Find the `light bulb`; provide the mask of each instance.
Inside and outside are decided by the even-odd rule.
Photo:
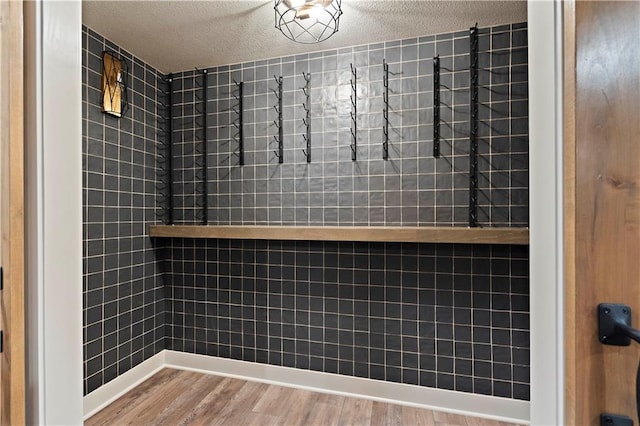
[[[294,9],[298,9],[304,5],[307,1],[308,0],[284,0],[285,5],[289,8]]]
[[[292,6],[291,8],[296,10],[296,19],[304,20],[309,18],[313,18],[318,21],[322,16],[323,10],[331,4],[333,0],[308,0],[304,1],[298,0],[285,0],[285,2],[290,1],[292,5],[300,3],[299,7]]]
[[[321,5],[316,5],[312,7],[310,7],[308,13],[309,17],[319,20],[322,16],[324,9],[325,8]]]
[[[305,20],[303,19],[308,19],[310,16],[311,9],[315,7],[306,5],[301,7],[296,10],[296,19]]]

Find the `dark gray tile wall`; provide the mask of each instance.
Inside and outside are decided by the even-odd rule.
[[[158,169],[157,160],[158,80],[161,75],[154,69],[89,29],[83,27],[83,188],[84,279],[83,283],[84,307],[84,393],[87,394],[165,348],[165,306],[163,282],[153,245],[147,234],[148,225],[155,223],[159,207],[156,198]],[[101,113],[101,54],[105,48],[120,53],[129,64],[129,96],[131,108],[120,120]]]
[[[208,69],[209,220],[214,224],[467,226],[468,222],[469,122],[469,31],[458,32],[293,56]],[[478,219],[480,226],[528,226],[528,87],[526,23],[479,29],[479,186]],[[202,72],[188,71],[174,74],[174,196],[176,224],[200,222],[203,203],[198,190],[202,176],[203,126]],[[441,158],[433,159],[433,55],[441,57]],[[284,77],[284,164],[278,164],[273,137],[277,136],[274,75]],[[350,64],[355,64],[358,74],[358,160],[351,162]],[[390,151],[388,162],[382,159],[383,58],[389,63]],[[311,72],[311,108],[312,162],[307,165],[304,153],[303,72]],[[234,81],[244,81],[244,124],[245,166],[238,165],[236,134],[237,113]]]
[[[169,306],[168,349],[402,383],[527,400],[529,396],[529,303],[528,248],[524,246],[266,241],[172,239],[165,241],[167,295]]]
[[[528,400],[529,396],[528,252],[525,247],[457,245],[204,240],[176,239],[157,241],[160,254],[146,236],[147,226],[163,216],[162,134],[166,85],[161,74],[84,27],[84,113],[85,346],[85,394],[93,390],[164,348],[369,378]],[[466,225],[468,186],[468,41],[467,31],[209,69],[209,216],[215,224],[418,225]],[[526,24],[481,29],[480,224],[487,226],[526,226],[528,219]],[[174,215],[178,224],[201,221],[202,95],[200,74],[192,71],[174,75]],[[120,121],[100,114],[100,54],[104,46],[122,53],[131,63],[132,110]],[[443,67],[442,112],[443,158],[432,159],[432,61],[433,54],[440,54]],[[285,76],[285,163],[279,166],[274,153],[273,74]],[[233,79],[245,81],[246,165],[239,168],[235,153]],[[312,73],[312,164],[307,164],[302,153],[302,70]],[[391,63],[390,161],[382,161],[382,57]],[[349,99],[349,63],[358,67],[358,162],[350,160]]]

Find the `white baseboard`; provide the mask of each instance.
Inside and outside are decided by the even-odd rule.
[[[135,387],[165,367],[165,352],[164,350],[148,359],[90,393],[83,397],[83,403],[84,421]]]
[[[308,390],[374,400],[435,410],[520,424],[529,424],[530,402],[524,401],[402,384],[278,366],[165,350],[165,367],[194,371],[304,389]]]
[[[170,368],[193,371],[309,390],[435,410],[514,423],[529,424],[530,402],[524,401],[416,386],[292,368],[180,352],[164,350],[84,397],[84,416],[85,420],[161,369]]]

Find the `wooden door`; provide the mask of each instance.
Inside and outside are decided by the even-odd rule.
[[[565,308],[566,346],[566,424],[598,425],[600,412],[608,412],[629,416],[638,424],[635,400],[635,377],[640,357],[640,345],[633,342],[631,347],[606,346],[599,343],[597,332],[597,305],[604,302],[623,303],[631,306],[633,326],[640,327],[640,1],[569,1],[564,4],[565,114],[565,236],[566,304]]]
[[[24,323],[24,216],[23,147],[24,143],[23,128],[23,5],[21,1],[0,0],[0,202],[0,265],[2,269],[3,287],[0,291],[0,329],[3,333],[3,347],[0,356],[0,420],[2,425],[19,425],[25,423],[25,346]]]

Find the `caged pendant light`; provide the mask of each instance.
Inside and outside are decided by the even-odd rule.
[[[339,19],[342,13],[341,6],[341,0],[275,0],[275,27],[281,31],[287,38],[298,43],[309,44],[321,42],[329,38],[338,31]]]

